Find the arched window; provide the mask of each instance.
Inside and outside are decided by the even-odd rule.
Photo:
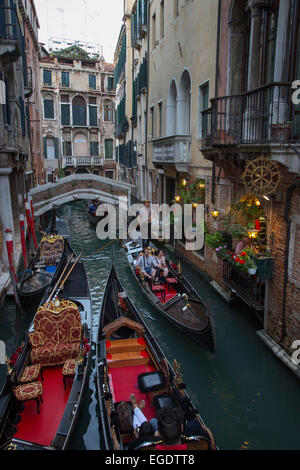
[[[181,135],[185,135],[190,133],[190,122],[191,100],[191,81],[189,72],[186,69],[182,74],[179,85],[179,90],[177,104],[177,134]]]
[[[112,101],[107,99],[107,100],[104,101],[104,121],[113,122],[113,103]]]
[[[177,108],[176,110],[177,102],[177,89],[175,80],[173,80],[170,86],[169,91],[167,104],[166,117],[166,132],[167,136],[171,136],[176,134]]]
[[[72,103],[73,119],[73,125],[82,126],[86,126],[87,120],[86,102],[82,96],[75,96]]]

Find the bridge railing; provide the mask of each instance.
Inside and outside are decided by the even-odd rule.
[[[95,166],[103,166],[104,164],[104,158],[102,157],[88,156],[70,156],[68,157],[64,157],[63,160],[63,167],[74,166],[90,166],[88,167]]]

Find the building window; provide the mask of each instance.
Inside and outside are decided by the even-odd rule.
[[[52,86],[52,72],[49,70],[45,70],[44,68],[43,73],[43,84],[46,85]]]
[[[72,156],[72,143],[68,141],[69,142],[63,142],[63,146],[64,156]]]
[[[201,139],[207,136],[208,115],[206,114],[201,114],[209,108],[209,82],[206,82],[206,83],[200,86],[199,89],[199,138]]]
[[[70,112],[69,95],[61,95],[61,125],[64,125],[69,126],[70,124]]]
[[[153,14],[152,19],[152,48],[153,50],[156,46],[156,14]]]
[[[150,110],[151,129],[152,137],[153,139],[155,136],[155,116],[154,107],[151,107]]]
[[[105,159],[113,159],[113,139],[105,139]]]
[[[105,100],[104,103],[104,121],[113,122],[113,102],[110,100]]]
[[[114,78],[112,77],[108,77],[107,82],[107,89],[108,91],[112,91],[114,88],[113,84],[114,82]]]
[[[114,171],[112,170],[106,170],[105,173],[105,177],[110,179],[114,179]]]
[[[161,101],[158,105],[159,119],[159,137],[163,136],[162,135],[162,103]]]
[[[94,89],[96,89],[96,75],[92,74],[89,74],[89,88]]]
[[[161,0],[160,7],[160,34],[161,40],[164,36],[164,0]]]
[[[86,108],[86,103],[83,97],[79,96],[76,96],[73,100],[72,104],[73,118],[73,125],[82,126],[86,126],[87,117]]]
[[[58,139],[57,139],[53,137],[45,137],[44,140],[44,157],[47,159],[57,159],[58,157]]]
[[[98,142],[94,141],[90,142],[90,155],[93,156],[99,156],[99,146]]]
[[[49,97],[45,97],[44,100],[44,119],[54,119],[54,102],[53,98]]]
[[[69,87],[69,72],[62,72],[61,75],[61,86],[64,87]]]
[[[91,105],[93,99],[90,98],[89,103],[89,125],[92,126],[98,126],[97,108],[98,107],[92,104]],[[95,99],[96,101],[96,98]]]

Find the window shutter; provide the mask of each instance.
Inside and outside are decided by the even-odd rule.
[[[96,77],[95,75],[91,75],[90,73],[89,78],[89,87],[93,89],[96,89]]]
[[[43,138],[44,144],[44,158],[47,159],[47,137],[45,137]]]
[[[89,114],[90,126],[96,126],[98,125],[97,118],[97,107],[95,106],[89,106]]]
[[[111,139],[106,139],[105,142],[105,158],[108,159],[112,159],[113,157],[113,140]]]
[[[52,99],[44,99],[44,115],[45,119],[54,119],[54,103]]]
[[[70,125],[70,108],[68,104],[61,104],[61,124],[64,125]]]
[[[19,96],[19,100],[20,110],[21,118],[22,136],[24,137],[26,135],[25,118],[25,111],[24,100],[20,97]]]
[[[99,156],[99,146],[98,142],[90,142],[90,155],[93,156]]]
[[[59,146],[59,142],[58,138],[55,138],[55,158],[57,159],[59,155],[59,149],[58,144]]]
[[[43,70],[43,83],[48,85],[52,85],[52,72],[48,70]]]
[[[67,87],[69,87],[69,72],[62,72],[61,79],[62,77],[62,86]]]

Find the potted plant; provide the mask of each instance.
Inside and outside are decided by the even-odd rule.
[[[257,267],[252,256],[249,256],[248,260],[246,261],[246,265],[248,270],[248,274],[251,275],[255,275],[257,271]]]
[[[264,253],[258,253],[254,255],[255,265],[256,263],[257,269],[257,273],[258,275],[261,280],[270,279],[273,277],[274,269],[274,260],[270,252],[266,252]]]

